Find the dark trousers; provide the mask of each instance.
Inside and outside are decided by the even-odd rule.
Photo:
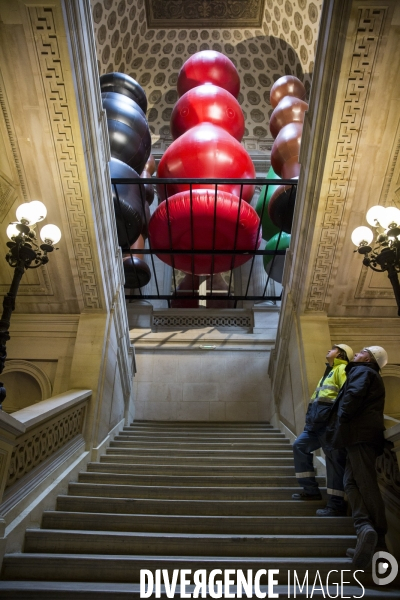
[[[378,534],[378,544],[382,544],[387,530],[387,525],[385,513],[385,508],[379,488],[377,480],[377,475],[375,466],[376,460],[378,454],[375,446],[367,443],[359,443],[346,448],[347,452],[347,456],[344,480],[344,485],[346,493],[352,509],[352,514],[357,535],[367,526],[372,526]]]
[[[313,456],[312,452],[322,447],[325,453],[327,477],[327,490],[329,498],[327,506],[334,509],[343,509],[345,505],[343,480],[346,461],[346,453],[344,449],[328,451],[325,448],[325,430],[318,432],[311,432],[306,430],[293,442],[293,448],[296,477],[300,486],[302,486],[307,494],[314,495],[319,495],[318,483],[315,478],[315,473],[313,463]]]

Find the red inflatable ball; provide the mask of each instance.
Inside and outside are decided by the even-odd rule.
[[[258,249],[262,235],[258,235],[259,219],[253,208],[233,195],[225,192],[218,192],[216,203],[214,190],[193,190],[191,200],[189,191],[179,193],[165,201],[157,207],[151,218],[149,226],[149,236],[152,248],[156,251],[162,249],[187,250],[189,254],[192,248],[200,250],[233,250],[237,230],[236,250],[249,250]],[[200,275],[223,272],[241,265],[251,259],[250,255],[215,255],[213,262],[211,254],[201,255],[194,255],[192,268],[192,257],[188,255],[159,254],[158,259],[185,272]],[[168,228],[168,215],[170,224]]]
[[[294,211],[296,196],[296,189],[292,186],[286,185],[280,185],[272,196],[268,206],[268,213],[271,220],[276,226],[284,232],[290,234],[291,232]]]
[[[177,88],[179,96],[181,96],[194,87],[207,83],[213,84],[223,88],[229,92],[237,99],[240,89],[240,81],[238,73],[235,66],[229,58],[220,52],[212,50],[206,50],[195,53],[187,60],[182,67],[178,75]]]
[[[273,85],[270,92],[270,104],[274,109],[282,99],[286,96],[293,96],[302,100],[305,100],[306,96],[306,92],[305,88],[303,84],[297,77],[289,75],[285,75],[278,79]]]
[[[276,174],[284,179],[288,179],[298,177],[300,172],[300,166],[298,162],[303,126],[303,123],[290,123],[281,129],[273,144],[271,152],[271,164]]]
[[[285,96],[279,103],[271,114],[269,126],[272,137],[275,139],[282,128],[292,122],[304,123],[304,115],[308,108],[308,104],[301,99],[291,96]]]
[[[159,178],[216,178],[251,179],[255,178],[255,168],[249,155],[243,146],[234,138],[222,128],[209,123],[205,123],[193,127],[183,134],[168,147],[160,161],[157,173]],[[218,186],[218,190],[228,192],[237,196],[241,195],[246,202],[250,202],[254,193],[255,185],[223,184]],[[166,193],[170,196],[189,189],[189,184],[157,184],[158,197],[164,201]],[[195,187],[199,189],[210,189],[210,184],[196,184]]]
[[[199,308],[199,302],[198,298],[199,292],[199,276],[190,274],[186,274],[181,281],[177,286],[177,290],[176,295],[177,299],[171,300],[171,308]],[[191,295],[196,296],[192,299],[179,299],[180,296],[189,296]]]
[[[221,87],[213,85],[200,85],[185,93],[177,102],[172,112],[170,125],[172,137],[176,139],[191,128],[201,123],[207,122],[222,127],[240,142],[244,134],[245,125],[242,111],[238,102],[231,94]]]

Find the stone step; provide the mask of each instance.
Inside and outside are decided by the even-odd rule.
[[[314,516],[317,509],[325,506],[326,502],[322,500],[309,502],[295,501],[290,499],[277,502],[273,500],[199,500],[143,499],[117,497],[119,498],[106,497],[59,495],[57,499],[57,510],[81,512],[99,512],[121,514],[183,515],[220,516]]]
[[[114,448],[111,450],[107,450],[105,455],[100,456],[100,462],[113,462],[133,464],[164,464],[169,465],[173,461],[173,465],[183,465],[198,466],[196,465],[211,466],[217,465],[224,466],[244,467],[283,466],[294,466],[293,452],[285,453],[284,451],[283,456],[270,456],[261,458],[257,457],[249,458],[243,458],[239,455],[234,457],[220,456],[176,456],[172,459],[169,454],[156,456],[144,454],[136,455],[132,452]]]
[[[140,600],[140,584],[83,582],[17,581],[0,581],[0,597],[9,600],[72,600],[118,600]],[[304,587],[301,592],[297,586],[295,591],[292,585],[289,592],[287,584],[274,586],[273,590],[281,599],[288,598],[295,598],[302,600],[309,598],[312,590],[312,583],[308,588]],[[400,589],[381,588],[375,589],[366,589],[363,598],[369,600],[400,600]],[[324,589],[319,591],[316,587],[311,598],[337,598],[337,587],[333,585],[326,586],[324,581]],[[342,586],[342,598],[360,598],[362,590],[360,586]],[[172,596],[167,596],[164,585],[162,585],[160,599],[165,600]],[[178,583],[175,590],[174,598],[181,598],[181,587]],[[268,586],[260,585],[260,592],[268,597]],[[185,586],[185,592],[193,594],[196,586]],[[236,594],[236,586],[230,586],[229,592]],[[222,597],[225,597],[225,586],[222,586]],[[209,598],[213,597],[207,593],[203,598]],[[242,591],[243,597],[247,597]],[[254,593],[252,598],[256,598]]]
[[[28,553],[99,554],[136,555],[140,554],[166,556],[209,556],[211,551],[214,556],[225,557],[255,557],[343,557],[347,548],[356,546],[356,536],[324,535],[255,535],[164,533],[67,530],[26,529],[24,551]]]
[[[332,517],[322,518],[315,516],[242,516],[238,517],[228,516],[167,515],[119,514],[55,511],[44,511],[42,521],[42,528],[49,529],[107,531],[169,533],[210,533],[268,535],[277,534],[288,535],[292,534],[303,535],[330,535],[334,530],[336,535],[354,535],[353,523],[351,517]]]
[[[255,468],[247,466],[237,467],[238,466],[216,465],[212,463],[209,465],[193,465],[140,464],[134,464],[115,462],[106,462],[105,458],[109,459],[108,455],[100,462],[96,462],[88,463],[87,468],[89,472],[128,473],[134,474],[175,475],[188,475],[201,476],[206,474],[211,476],[216,475],[232,476],[236,475],[249,477],[254,476],[268,476],[281,475],[289,476],[295,474],[294,465],[273,466],[269,465]]]
[[[16,553],[5,555],[3,562],[3,579],[25,580],[107,582],[140,583],[140,569],[147,569],[153,572],[157,569],[167,569],[170,579],[174,569],[187,569],[192,572],[199,569],[205,569],[208,573],[215,569],[227,569],[242,570],[245,574],[249,568],[254,571],[274,569],[280,571],[274,576],[282,586],[288,583],[288,570],[292,579],[295,570],[299,579],[302,583],[307,572],[310,581],[314,581],[317,570],[323,582],[330,571],[329,584],[340,583],[341,571],[345,571],[346,583],[357,585],[350,570],[351,564],[350,559],[334,557],[323,558],[306,556],[294,558],[278,557],[251,557],[241,556],[228,558],[215,556],[193,557],[146,555],[93,555],[82,554]],[[355,577],[364,583],[371,583],[371,577],[368,572],[363,573],[359,571]],[[267,575],[262,575],[259,582],[263,585],[267,585]],[[359,597],[362,591],[359,586]]]
[[[224,422],[216,421],[141,421],[137,420],[132,422],[129,428],[138,428],[167,429],[178,429],[186,428],[190,430],[195,429],[206,430],[219,429],[225,431],[233,429],[242,430],[247,430],[252,431],[262,429],[272,429],[277,430],[273,425],[267,422],[235,421]]]
[[[257,442],[226,442],[222,440],[218,442],[178,441],[173,440],[163,441],[154,440],[148,441],[143,441],[138,438],[132,438],[124,439],[120,436],[116,436],[114,440],[110,442],[110,448],[116,447],[137,448],[141,450],[151,449],[152,450],[201,450],[201,451],[218,450],[257,451],[285,449],[289,449],[290,445],[289,440],[266,440],[261,443]]]
[[[282,449],[242,450],[238,449],[209,449],[171,448],[143,448],[139,447],[135,444],[131,445],[127,443],[123,445],[117,443],[111,442],[112,446],[106,450],[107,454],[113,453],[114,454],[133,454],[137,456],[151,456],[155,458],[159,456],[180,457],[192,458],[193,457],[208,458],[213,460],[221,458],[239,458],[237,459],[262,458],[293,457],[292,448]]]
[[[114,473],[92,472],[80,472],[78,478],[79,483],[102,483],[119,485],[123,484],[145,486],[152,486],[185,487],[189,486],[198,487],[245,487],[249,488],[258,487],[267,487],[294,486],[298,485],[297,480],[295,476],[225,476],[219,475],[215,476],[207,475],[203,476],[138,474]],[[325,485],[325,478],[321,477],[315,478],[321,486]]]
[[[277,439],[286,439],[284,434],[278,431],[272,431],[257,433],[247,433],[237,432],[233,433],[223,432],[206,432],[208,433],[200,432],[179,432],[175,431],[167,432],[161,432],[157,431],[152,433],[139,430],[132,431],[124,429],[117,435],[131,438],[146,439],[150,441],[154,439],[197,440],[202,441],[215,440],[217,441],[222,440],[231,441],[244,440],[259,441]]]
[[[284,500],[290,499],[293,493],[298,492],[299,486],[263,487],[252,488],[240,487],[203,487],[151,486],[86,483],[70,483],[68,489],[70,495],[78,495],[114,498],[157,499],[165,499],[176,500],[180,499],[193,500]],[[324,492],[323,487],[320,492]]]

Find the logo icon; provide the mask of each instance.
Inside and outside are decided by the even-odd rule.
[[[374,554],[372,561],[372,576],[374,584],[381,586],[387,585],[394,581],[398,573],[398,565],[397,561],[390,553],[383,551],[379,551]]]

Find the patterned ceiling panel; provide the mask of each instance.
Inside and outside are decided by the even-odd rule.
[[[237,67],[241,81],[241,91],[238,98],[245,116],[246,130],[243,142],[248,151],[268,153],[273,142],[269,130],[269,118],[272,111],[269,96],[271,86],[281,75],[290,74],[300,77],[309,91],[313,68],[322,0],[266,0],[261,28],[240,27],[232,28],[168,28],[154,29],[147,26],[144,0],[94,0],[92,4],[99,70],[100,74],[115,71],[125,72],[138,81],[146,92],[149,106],[147,116],[152,134],[153,148],[162,152],[171,141],[169,123],[172,110],[178,98],[176,86],[179,71],[183,63],[194,53],[206,49],[214,49],[227,55]]]
[[[163,27],[173,28],[192,27],[214,27],[217,20],[220,28],[245,27],[262,27],[265,0],[157,0],[145,0],[147,21],[148,26],[156,28]]]

